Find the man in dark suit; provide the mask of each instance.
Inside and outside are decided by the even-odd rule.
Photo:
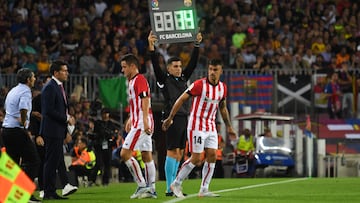
[[[68,115],[68,105],[66,95],[62,84],[67,81],[69,73],[68,72],[68,68],[66,63],[62,61],[54,61],[50,67],[50,72],[53,78],[42,88],[41,105],[42,117],[40,129],[40,135],[44,136],[45,148],[44,180],[44,199],[67,199],[64,197],[60,196],[56,193],[56,189],[55,185],[56,181],[56,171],[64,161],[63,150],[63,143],[67,133],[67,123],[75,118]]]

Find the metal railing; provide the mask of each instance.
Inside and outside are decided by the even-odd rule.
[[[260,72],[256,70],[247,70],[224,69],[223,74],[221,80],[228,84],[230,78],[234,75],[263,75],[265,74],[273,76],[273,82],[272,107],[271,111],[274,112],[296,115],[298,111],[311,114],[315,111],[314,109],[314,105],[305,105],[299,100],[293,99],[296,104],[291,104],[291,108],[287,109],[282,107],[279,109],[277,103],[283,98],[288,96],[277,90],[278,82],[278,77],[282,75],[298,74],[299,75],[310,75],[314,74],[314,71],[309,69],[277,69],[265,72]],[[69,96],[73,92],[74,88],[79,85],[83,87],[83,91],[82,96],[83,96],[90,100],[95,100],[98,96],[98,83],[99,79],[103,79],[108,78],[117,77],[117,75],[108,74],[96,75],[70,74],[67,84],[65,84],[65,88]],[[163,100],[162,96],[156,84],[155,77],[150,73],[143,74],[147,77],[152,93],[154,102],[162,102]],[[11,87],[16,85],[16,74],[2,74],[0,80],[0,85],[3,87]],[[189,83],[199,78],[207,76],[207,69],[196,69],[193,74],[189,81]],[[296,106],[295,110],[290,110],[295,112],[290,112],[289,113],[289,109],[294,109]],[[313,84],[310,85],[313,87]]]

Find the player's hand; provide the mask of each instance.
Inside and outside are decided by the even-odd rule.
[[[72,136],[68,133],[67,132],[65,139],[64,140],[64,144],[67,144],[71,142],[72,140]]]
[[[197,32],[196,41],[197,43],[201,43],[202,39],[202,35],[200,31],[198,34]]]
[[[31,112],[31,115],[35,117],[37,120],[41,120],[42,116],[40,112],[36,111],[32,111],[34,112]]]
[[[152,133],[152,131],[150,127],[147,119],[144,119],[144,130],[147,135],[151,135]]]
[[[44,141],[42,137],[41,136],[37,136],[35,140],[36,144],[39,146],[44,146]]]
[[[128,133],[130,131],[131,127],[130,119],[127,119],[125,126],[125,132]]]
[[[168,118],[164,120],[162,126],[163,131],[167,131],[167,130],[173,122],[173,120],[169,118]]]
[[[230,125],[227,129],[227,130],[230,140],[236,140],[237,138],[237,136],[234,130]]]
[[[157,40],[157,36],[152,33],[154,32],[150,31],[148,38],[149,48],[150,51],[154,51],[155,50],[154,46],[155,48],[155,43]]]

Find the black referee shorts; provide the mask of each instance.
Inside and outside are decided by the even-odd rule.
[[[173,124],[171,125],[170,126],[168,130],[167,129],[166,138],[167,150],[170,150],[178,148],[183,149],[185,149],[185,147],[187,136],[187,125],[188,119],[187,115],[179,116],[176,115],[173,120]]]

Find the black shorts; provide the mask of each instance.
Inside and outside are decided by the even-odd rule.
[[[167,149],[169,150],[178,148],[183,149],[185,149],[185,147],[187,136],[187,127],[188,117],[184,115],[185,116],[175,116],[173,120],[173,124],[171,125],[167,131],[166,136],[166,141]]]

